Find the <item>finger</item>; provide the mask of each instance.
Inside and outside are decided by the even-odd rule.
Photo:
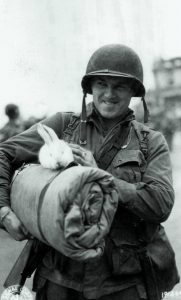
[[[33,239],[35,237],[30,233],[29,232],[26,234],[22,234],[23,239]]]
[[[86,164],[85,163],[84,159],[78,155],[74,155],[74,161],[79,164],[82,165]]]
[[[21,224],[20,228],[21,232],[25,235],[28,235],[29,234],[28,230],[24,227],[25,226]]]
[[[23,237],[27,239],[31,239],[34,237],[32,235],[23,224],[21,224],[20,229],[21,235],[25,236]]]
[[[20,241],[22,241],[28,239],[25,235],[21,234],[22,235],[19,234],[15,239],[15,240]]]
[[[74,154],[83,158],[85,157],[85,151],[82,150],[77,148],[72,148],[72,150],[73,154]]]
[[[30,239],[32,236],[29,232],[25,234],[25,233],[21,231],[22,232],[19,232],[16,236],[16,240],[22,241],[23,240]]]
[[[72,149],[73,150],[74,150],[77,151],[75,150],[83,152],[86,150],[80,146],[76,144],[69,144],[69,145]]]
[[[77,144],[71,143],[69,143],[69,146],[75,148],[80,149],[84,149],[82,147]]]
[[[22,231],[16,232],[11,230],[7,230],[12,237],[13,238],[17,241],[21,241],[26,239],[25,235],[21,232]]]
[[[28,240],[32,239],[31,240],[35,238],[34,237],[33,235],[29,233],[27,237],[27,239],[30,239]]]

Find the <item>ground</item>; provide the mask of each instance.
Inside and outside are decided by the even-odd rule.
[[[175,251],[176,255],[176,259],[179,272],[181,274],[181,229],[181,168],[181,158],[180,154],[181,150],[181,133],[177,133],[174,139],[174,147],[171,156],[173,168],[173,176],[175,191],[176,196],[175,205],[169,218],[163,225],[165,226],[167,233]],[[10,238],[6,232],[0,229],[0,296],[3,291],[3,283],[9,272],[12,266],[16,260],[21,250],[25,244],[25,242],[17,242]],[[181,299],[181,283],[177,284],[173,291],[167,295],[165,299],[172,300],[176,300]],[[31,279],[28,279],[25,285],[31,289],[32,281]]]
[[[181,150],[181,132],[180,132],[178,133],[177,133],[174,139],[174,147],[171,156],[173,168],[173,179],[175,191],[175,204],[168,220],[167,220],[164,225],[168,236],[170,240],[176,254],[176,261],[180,276],[181,274],[181,158],[181,154],[180,156]],[[180,283],[175,286],[175,287],[173,291],[169,293],[165,299],[172,300],[177,300],[181,299],[181,283]]]

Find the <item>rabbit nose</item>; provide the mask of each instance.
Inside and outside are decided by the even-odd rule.
[[[56,169],[61,169],[63,167],[61,163],[59,162],[57,162],[56,165]]]

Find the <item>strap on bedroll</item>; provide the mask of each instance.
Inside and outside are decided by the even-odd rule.
[[[26,279],[30,277],[37,268],[41,262],[43,258],[47,252],[49,248],[49,246],[35,238],[33,238],[28,241],[24,247],[18,258],[12,268],[3,285],[6,288],[10,286],[15,285],[17,286],[17,290],[15,294],[20,294],[23,286],[25,283]],[[39,215],[44,196],[48,188],[51,183],[55,178],[57,176],[61,173],[60,172],[56,173],[56,174],[47,184],[40,195],[38,211],[38,215]],[[63,169],[67,169],[69,168],[77,165],[76,163],[72,162],[65,168]],[[45,240],[45,242],[47,242],[42,232],[40,224],[38,222],[39,229],[42,236]]]

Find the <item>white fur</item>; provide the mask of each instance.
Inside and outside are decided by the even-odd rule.
[[[72,150],[69,146],[64,140],[60,140],[52,128],[49,127],[38,122],[37,126],[37,130],[40,136],[41,136],[45,143],[41,148],[39,152],[39,161],[42,166],[46,168],[55,169],[65,167],[74,160]]]

